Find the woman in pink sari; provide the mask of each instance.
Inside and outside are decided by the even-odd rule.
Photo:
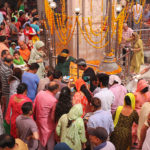
[[[150,102],[150,91],[147,90],[149,90],[149,86],[147,82],[146,81],[142,79],[142,80],[139,81],[137,85],[137,89],[135,93],[134,92],[135,98],[135,109],[137,112],[139,116],[140,113],[140,109],[141,111],[142,105],[146,102]],[[135,146],[136,144],[137,142],[138,144],[137,135],[137,125],[135,124],[133,124],[132,133],[132,142]]]
[[[32,102],[32,100],[31,100],[26,96],[27,92],[27,85],[24,83],[20,83],[17,89],[17,94],[12,95],[10,98],[7,111],[5,118],[5,119],[8,125],[9,123],[11,127],[10,134],[15,138],[17,138],[16,129],[16,118],[20,115],[22,114],[22,110],[21,109],[22,105],[26,102]]]

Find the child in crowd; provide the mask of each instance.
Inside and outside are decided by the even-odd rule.
[[[22,28],[21,27],[19,34],[19,41],[25,41],[24,29]]]
[[[14,53],[14,57],[13,61],[14,65],[18,67],[18,65],[26,65],[26,64],[23,59],[21,55],[20,57],[20,52],[19,51],[15,51]]]

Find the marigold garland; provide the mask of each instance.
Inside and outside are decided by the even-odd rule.
[[[104,36],[102,35],[107,23],[108,17],[105,17],[105,20],[101,19],[103,23],[102,27],[101,25],[101,30],[99,33],[93,30],[92,25],[92,21],[90,17],[88,17],[88,24],[90,28],[90,33],[88,30],[85,24],[85,34],[84,31],[82,29],[78,18],[76,19],[75,24],[71,24],[69,23],[69,19],[65,13],[65,0],[62,0],[62,12],[61,16],[60,14],[58,15],[52,11],[48,3],[48,0],[45,0],[45,11],[49,26],[51,27],[51,34],[53,34],[55,28],[55,31],[58,37],[59,41],[62,45],[67,45],[71,40],[73,36],[75,30],[76,24],[78,21],[80,28],[81,32],[84,38],[87,42],[89,44],[93,47],[99,49],[104,47],[108,45],[109,41],[108,41],[103,45],[99,46],[101,47],[95,45],[98,44],[102,44],[103,40],[106,39],[107,34],[109,27],[107,27],[107,31],[106,31]],[[122,11],[120,15],[115,18],[115,10],[113,5],[112,10],[113,8],[112,17],[112,32],[111,36],[112,38],[116,30],[116,23],[118,20],[119,24],[119,34],[118,32],[119,37],[118,38],[120,44],[122,37],[122,33],[123,21],[126,20],[127,20],[128,16],[127,10],[126,12],[124,11],[128,9],[127,8]],[[93,41],[91,35],[97,36],[101,36],[101,40],[99,41]],[[55,23],[55,18],[53,17],[56,17],[57,25],[57,27]],[[71,22],[73,22],[72,19],[74,17],[69,17],[71,18]],[[101,11],[103,11],[103,7],[102,5]],[[91,1],[91,8],[92,6],[92,0]],[[84,18],[83,19],[84,21]]]

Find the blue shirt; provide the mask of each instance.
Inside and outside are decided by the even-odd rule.
[[[25,28],[26,24],[27,24],[31,25],[31,21],[30,20],[26,22],[25,22],[22,27],[23,27],[23,30]]]
[[[36,31],[36,33],[40,32],[40,30],[39,26],[35,24],[31,24],[30,26]]]
[[[95,112],[94,112],[92,116],[91,115],[88,121],[87,126],[89,128],[93,128],[102,127],[106,129],[109,135],[114,129],[114,125],[113,122],[112,115],[109,111],[99,110]]]
[[[35,74],[27,72],[24,72],[22,78],[22,82],[27,84],[28,88],[27,86],[27,95],[33,102],[35,98],[37,93],[37,89],[39,82],[39,77]]]
[[[4,18],[2,13],[0,11],[0,24],[3,22]]]

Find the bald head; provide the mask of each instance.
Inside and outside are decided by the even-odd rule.
[[[128,26],[127,23],[124,23],[123,26],[124,31],[127,31],[128,30]]]
[[[24,42],[22,41],[18,41],[19,45],[22,50],[26,49],[26,46]]]
[[[55,94],[58,92],[59,89],[59,85],[55,82],[53,81],[49,83],[48,88],[49,91]]]

